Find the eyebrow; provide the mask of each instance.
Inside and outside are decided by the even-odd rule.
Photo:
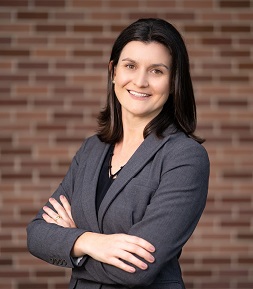
[[[162,63],[159,63],[150,65],[152,67],[160,67],[160,66],[164,67],[168,70],[170,70],[168,66]],[[125,58],[121,60],[123,61],[127,61],[135,63],[138,63],[136,61],[130,58]]]

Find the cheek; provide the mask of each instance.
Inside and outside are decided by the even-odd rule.
[[[127,82],[126,77],[123,75],[117,75],[117,77],[116,75],[114,79],[115,81],[115,89],[121,89]]]
[[[155,88],[157,93],[163,96],[164,97],[168,98],[168,97],[170,93],[170,83],[166,81],[167,82],[162,81],[164,82],[157,83],[156,88]]]

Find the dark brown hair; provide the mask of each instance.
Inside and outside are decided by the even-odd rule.
[[[140,19],[133,23],[123,30],[116,40],[112,48],[110,60],[111,65],[108,66],[108,83],[107,102],[105,107],[100,113],[98,117],[98,125],[99,123],[98,136],[101,141],[113,144],[119,142],[123,137],[123,129],[121,113],[121,106],[114,92],[114,85],[112,82],[114,72],[114,68],[117,64],[121,53],[126,44],[132,41],[140,41],[146,43],[155,42],[163,44],[170,51],[172,58],[171,81],[172,90],[167,101],[162,110],[155,118],[148,123],[143,132],[144,139],[153,131],[159,137],[163,137],[163,132],[169,125],[174,124],[177,129],[182,131],[190,137],[201,143],[205,141],[193,135],[196,128],[196,107],[189,66],[189,59],[185,44],[180,34],[175,27],[166,21],[161,19],[147,18],[149,19]]]

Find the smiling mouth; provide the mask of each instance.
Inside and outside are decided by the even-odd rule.
[[[137,92],[132,90],[128,90],[129,93],[134,96],[137,97],[143,98],[151,96],[149,95],[151,94],[141,93]]]

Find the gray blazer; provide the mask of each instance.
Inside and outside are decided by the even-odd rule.
[[[166,130],[164,139],[159,139],[152,134],[147,137],[122,170],[109,189],[101,204],[97,216],[95,206],[96,187],[100,170],[109,145],[100,141],[96,135],[86,140],[76,154],[65,177],[52,197],[58,200],[61,194],[65,195],[71,204],[73,218],[78,228],[64,228],[54,224],[47,224],[42,218],[42,208],[36,217],[28,226],[28,248],[33,255],[55,265],[72,268],[72,275],[69,288],[86,289],[140,288],[145,289],[185,289],[182,278],[178,258],[184,245],[193,232],[205,207],[208,187],[209,171],[209,160],[204,147],[181,132],[177,132],[171,127]],[[156,249],[154,256],[156,260],[145,271],[137,269],[135,273],[128,273],[117,268],[97,261],[88,256],[84,257],[79,264],[75,266],[75,260],[69,255],[76,239],[86,231],[96,232],[105,234],[124,233],[142,237],[154,245]]]

